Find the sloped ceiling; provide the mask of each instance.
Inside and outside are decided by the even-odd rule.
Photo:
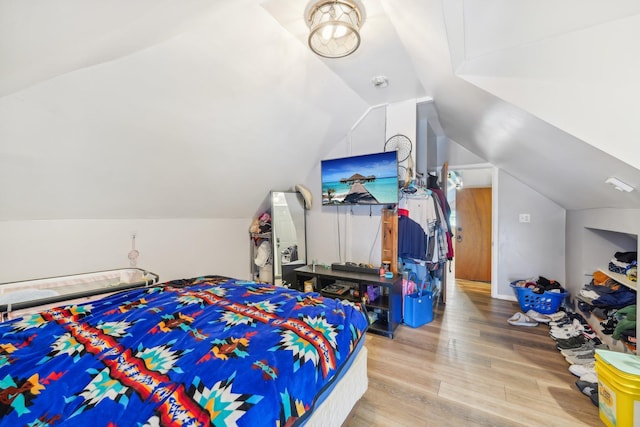
[[[0,0],[0,219],[251,217],[269,190],[290,188],[293,184],[315,182],[310,172],[343,139],[357,120],[370,106],[414,98],[433,97],[443,134],[480,157],[504,169],[569,210],[596,207],[639,207],[640,193],[620,194],[603,182],[612,175],[640,187],[639,129],[633,123],[640,65],[632,43],[640,39],[636,2],[568,1],[550,8],[533,1],[496,1],[430,0],[377,0],[363,1],[367,12],[361,48],[352,56],[338,60],[319,59],[305,46],[304,2],[297,0],[243,0],[85,1]],[[388,75],[391,84],[385,91],[374,88],[370,81],[375,75]]]
[[[167,1],[130,6],[123,2],[87,2],[98,7],[95,13],[87,3],[66,1],[65,12],[39,9],[42,2],[32,2],[32,8],[2,1],[1,18],[18,24],[0,38],[6,42],[1,51],[11,65],[2,77],[4,97],[0,98],[0,187],[3,201],[0,212],[2,219],[186,217],[250,217],[269,189],[285,189],[303,180],[326,149],[337,141],[368,106],[341,80],[288,35],[255,1],[238,0],[233,2]],[[336,105],[330,94],[339,93],[341,114],[336,114]],[[248,22],[251,36],[239,23]],[[10,40],[19,40],[20,53]],[[28,75],[18,78],[22,68]]]
[[[483,2],[454,0],[439,2],[413,2],[410,9],[387,8],[418,69],[431,71],[428,91],[435,100],[441,124],[447,136],[470,151],[503,169],[567,209],[584,209],[601,207],[636,208],[640,205],[640,193],[621,194],[603,182],[610,176],[616,176],[636,187],[640,184],[638,133],[630,117],[636,109],[626,109],[635,97],[639,84],[638,80],[618,78],[629,73],[630,62],[625,55],[640,33],[616,36],[618,44],[593,46],[591,37],[576,36],[572,46],[557,45],[557,40],[576,34],[576,30],[588,27],[600,32],[597,22],[605,21],[607,27],[626,24],[638,7],[632,2],[622,2],[611,11],[609,5],[598,2],[566,2],[550,4],[532,1],[512,2],[498,0]],[[606,49],[619,51],[621,58],[601,68],[602,74],[587,73],[590,80],[607,95],[600,97],[571,96],[591,89],[591,84],[585,84],[586,73],[568,66],[576,62],[585,62]],[[493,84],[487,85],[473,74],[477,61],[483,61],[483,71]],[[519,62],[537,43],[544,56]],[[510,77],[510,70],[518,70],[526,74],[516,85]],[[568,120],[578,122],[581,132],[569,129]],[[419,49],[423,40],[430,40],[429,48]],[[527,92],[529,103],[516,96]],[[639,57],[631,69],[640,71]],[[623,138],[610,138],[605,133],[623,135]],[[495,62],[484,61],[491,54]],[[569,58],[556,62],[551,58]],[[605,130],[596,134],[591,129]],[[608,28],[605,33],[617,33]]]
[[[458,13],[449,13],[448,25],[458,28],[466,17],[471,16],[462,26],[464,33],[464,46],[451,42],[452,51],[456,51],[455,57],[465,56],[463,60],[455,63],[457,75],[508,102],[526,110],[542,119],[638,168],[640,164],[640,129],[632,125],[637,115],[635,100],[640,94],[640,83],[637,72],[640,68],[640,56],[630,53],[637,49],[637,41],[640,34],[640,4],[636,1],[623,1],[613,4],[594,1],[569,1],[558,4],[530,1],[517,2],[518,8],[506,0],[489,2],[492,7],[487,8],[477,2],[465,2],[462,16]]]

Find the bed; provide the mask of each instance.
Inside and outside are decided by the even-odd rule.
[[[43,426],[83,425],[100,426],[259,426],[340,425],[367,388],[365,334],[368,319],[359,306],[309,293],[218,276],[206,276],[120,292],[89,303],[51,308],[0,324],[0,426],[34,425]]]

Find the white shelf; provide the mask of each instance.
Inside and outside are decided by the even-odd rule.
[[[611,271],[607,269],[599,269],[599,271],[626,287],[631,289],[637,292],[637,282],[633,282],[628,279],[625,274],[619,274]]]

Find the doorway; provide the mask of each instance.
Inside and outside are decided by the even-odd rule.
[[[452,212],[451,219],[453,232],[454,252],[454,278],[491,284],[492,272],[492,200],[493,168],[485,166],[473,168],[452,167],[448,176],[448,198]]]

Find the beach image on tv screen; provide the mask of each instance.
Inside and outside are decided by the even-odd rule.
[[[376,204],[395,204],[398,200],[397,151],[327,160],[321,161],[322,201],[323,205]]]

